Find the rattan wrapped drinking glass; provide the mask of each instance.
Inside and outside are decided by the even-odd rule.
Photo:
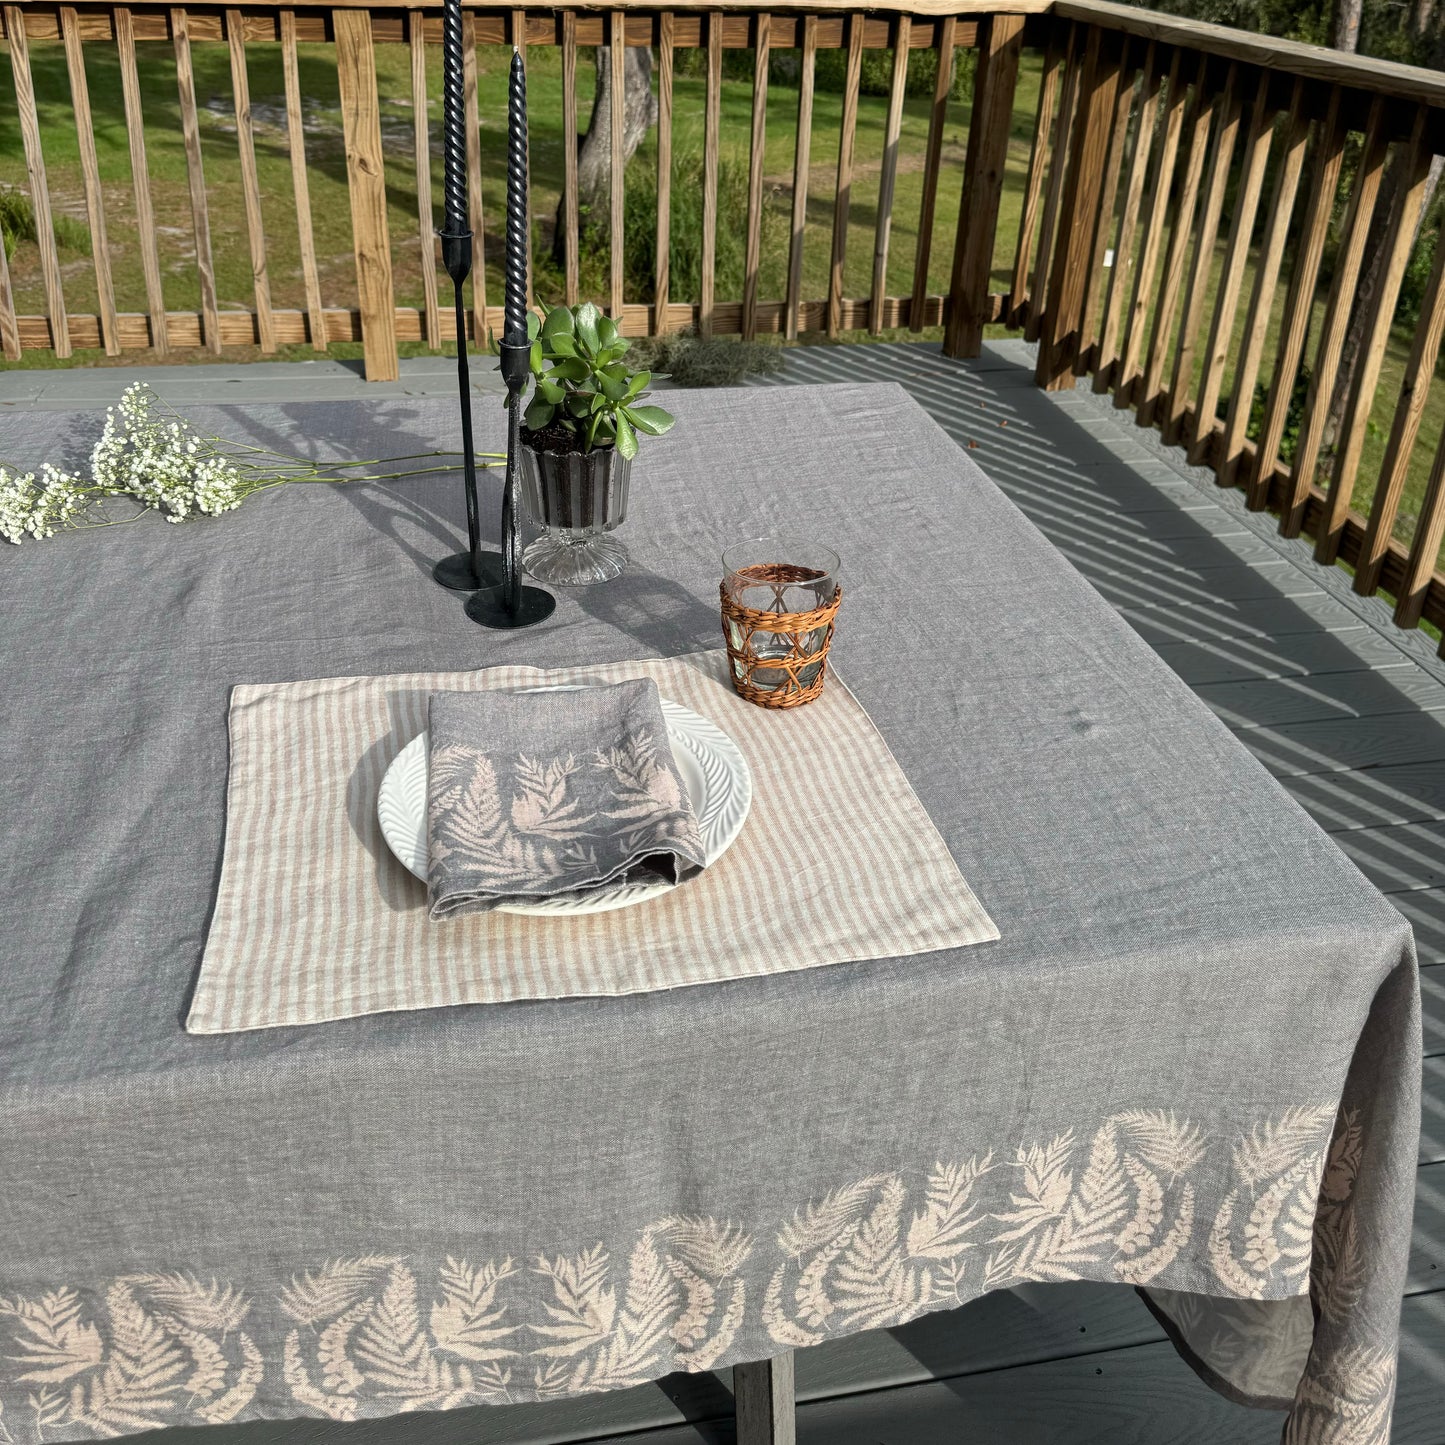
[[[723,630],[734,688],[746,700],[768,708],[793,708],[810,702],[820,695],[826,681],[827,657],[843,592],[838,582],[838,556],[814,543],[764,538],[739,544],[724,552],[725,576],[720,589]]]

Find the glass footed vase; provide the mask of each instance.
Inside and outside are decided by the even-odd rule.
[[[631,463],[610,446],[585,453],[534,450],[523,438],[520,473],[522,500],[532,522],[546,530],[523,551],[523,565],[531,576],[548,585],[583,585],[611,580],[621,574],[628,560],[627,549],[613,534],[626,518]]]

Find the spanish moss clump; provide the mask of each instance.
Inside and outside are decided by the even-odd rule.
[[[736,385],[753,376],[777,374],[783,367],[783,351],[779,346],[722,337],[702,338],[692,332],[660,338],[641,338],[633,342],[629,359],[646,366],[656,374],[667,377],[675,386],[685,388],[718,387]]]

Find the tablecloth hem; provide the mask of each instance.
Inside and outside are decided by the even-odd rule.
[[[1154,1303],[1146,1287],[1136,1287],[1135,1291],[1163,1330],[1179,1356],[1194,1372],[1201,1381],[1223,1397],[1238,1405],[1250,1408],[1288,1413],[1294,1406],[1294,1396],[1267,1396],[1251,1394],[1238,1388],[1204,1361],[1192,1348],[1169,1315]]]

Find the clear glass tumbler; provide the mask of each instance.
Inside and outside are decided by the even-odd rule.
[[[784,625],[789,617],[816,612],[833,602],[839,591],[839,557],[830,549],[809,539],[786,537],[753,538],[728,547],[723,554],[725,596],[737,607],[774,615]],[[725,612],[724,619],[734,681],[741,692],[746,685],[764,694],[775,691],[800,694],[820,682],[832,628],[831,621],[811,628],[771,630],[747,627]]]

